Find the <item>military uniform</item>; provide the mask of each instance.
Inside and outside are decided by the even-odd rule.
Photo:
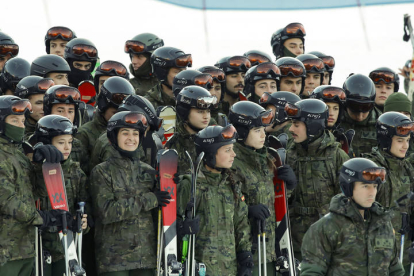
[[[175,98],[171,97],[164,92],[160,83],[158,83],[148,91],[145,97],[148,101],[149,100],[157,111],[158,107],[165,106],[174,106],[175,108],[176,102]]]
[[[140,74],[135,72],[132,66],[132,64],[130,64],[129,69],[134,78],[133,78],[129,80],[130,82],[133,86],[137,95],[144,96],[146,95],[147,91],[148,91],[153,87],[159,83],[158,79],[153,75],[146,74],[145,73],[146,77]],[[149,62],[149,57],[148,57],[146,62],[150,63]]]
[[[199,262],[203,262],[206,266],[206,275],[211,276],[221,275],[234,276],[237,274],[237,263],[236,254],[251,250],[250,233],[250,228],[247,216],[249,212],[239,188],[232,186],[228,172],[222,173],[213,173],[207,170],[203,163],[197,178],[196,201],[196,213],[200,218],[200,231],[196,234],[195,249],[195,259]],[[185,213],[186,206],[190,199],[191,189],[191,182],[188,177],[184,177],[179,185],[178,212],[182,217]]]
[[[218,109],[212,109],[210,110],[211,120],[209,125],[213,125],[212,122],[213,120],[217,124],[224,127],[225,126],[228,124],[228,117],[227,119],[228,112],[227,114],[221,113],[219,109],[220,109],[221,104],[220,102]]]
[[[292,192],[290,208],[290,217],[292,232],[292,240],[296,258],[300,259],[300,250],[303,237],[309,226],[318,220],[319,218],[328,213],[329,203],[332,197],[341,191],[339,185],[339,181],[338,174],[343,163],[349,159],[348,155],[341,149],[340,143],[336,142],[334,137],[329,131],[325,130],[321,137],[308,144],[307,150],[302,143],[294,143],[292,147],[287,151],[287,163],[291,166],[294,171],[298,181],[297,187]]]
[[[103,114],[97,113],[96,113],[92,121],[91,121],[80,127],[78,133],[76,134],[76,138],[80,140],[87,150],[89,155],[92,153],[96,141],[102,133],[106,131],[107,126],[107,122],[103,116]]]
[[[156,265],[156,240],[151,213],[151,209],[158,207],[158,200],[152,191],[155,185],[154,177],[144,171],[153,170],[150,166],[135,159],[123,158],[118,151],[115,156],[107,161],[96,166],[91,173],[91,192],[96,220],[95,234],[96,254],[96,260],[99,273],[143,269],[154,269]]]
[[[218,112],[225,114],[227,117],[229,114],[230,106],[229,102],[221,101],[219,105],[219,110]],[[223,91],[222,93],[224,93]]]
[[[27,141],[29,140],[30,136],[32,136],[34,134],[35,128],[37,122],[30,118],[26,118],[25,123],[25,131],[24,140]]]
[[[350,200],[341,193],[332,198],[330,206],[330,213],[325,216],[311,226],[303,239],[302,251],[301,276],[312,275],[404,275],[404,270],[398,260],[397,253],[396,243],[390,218],[390,214],[383,209],[381,205],[375,202],[368,212],[366,220],[364,220],[354,202]]]

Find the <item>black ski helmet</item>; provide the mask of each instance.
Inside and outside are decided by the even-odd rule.
[[[173,82],[172,89],[175,97],[177,97],[180,91],[185,87],[192,85],[196,85],[204,88],[209,91],[212,87],[213,83],[213,79],[211,75],[210,74],[202,73],[201,72],[197,70],[193,70],[189,69],[190,70],[185,70],[180,72],[174,77]]]
[[[324,62],[326,71],[329,73],[329,85],[331,84],[333,72],[335,67],[335,60],[332,56],[326,55],[324,53],[317,51],[313,51],[308,53],[308,54],[312,54],[316,56],[321,59]]]
[[[285,111],[287,115],[290,119],[299,121],[304,122],[306,126],[307,139],[310,143],[315,140],[321,136],[327,126],[328,112],[328,107],[323,101],[315,99],[305,99],[292,104],[287,104],[285,107]]]
[[[74,104],[75,110],[75,116],[73,124],[78,128],[80,123],[79,112],[79,106],[81,102],[81,96],[79,90],[73,87],[68,86],[64,85],[54,85],[47,90],[44,97],[43,106],[44,116],[52,114],[52,108],[54,104]]]
[[[389,153],[391,148],[393,135],[394,136],[406,137],[412,134],[414,128],[414,124],[409,117],[399,112],[387,112],[378,117],[376,124],[377,140],[380,148]]]
[[[259,102],[259,97],[255,93],[255,83],[260,80],[269,79],[276,81],[276,86],[279,87],[280,75],[280,71],[276,64],[272,62],[264,62],[266,63],[261,63],[252,67],[247,71],[244,79],[245,87],[243,91],[246,97],[250,96],[250,100],[254,102]],[[271,91],[266,91],[269,92]]]
[[[21,98],[27,98],[31,95],[38,94],[45,94],[48,89],[52,86],[54,85],[54,81],[52,79],[48,78],[44,78],[37,76],[28,76],[24,78],[17,84],[15,92],[14,91],[15,96],[17,96]]]
[[[243,56],[227,56],[229,57],[224,57],[217,61],[215,65],[217,67],[223,70],[226,75],[231,74],[237,73],[241,72],[246,73],[251,66],[250,60],[247,57]]]
[[[306,71],[306,73],[319,73],[320,75],[320,84],[318,85],[322,85],[324,77],[324,74],[326,71],[324,62],[321,59],[314,55],[310,54],[302,54],[295,57],[299,60],[300,60],[305,67]]]
[[[49,73],[53,73],[58,72],[65,73],[69,74],[71,71],[71,69],[67,61],[63,58],[59,56],[55,55],[44,55],[35,59],[32,63],[30,69],[30,74],[33,75],[44,77]]]
[[[14,92],[19,81],[25,77],[30,75],[30,64],[25,60],[21,58],[16,57],[11,59],[6,62],[2,70],[0,81],[0,88],[3,93],[9,88],[14,94]]]
[[[217,167],[216,166],[216,155],[219,148],[223,146],[235,143],[238,135],[236,130],[233,125],[229,125],[225,127],[216,125],[214,126],[209,126],[202,130],[197,133],[195,137],[195,142],[196,152],[198,156],[201,152],[204,152],[203,160],[205,164],[212,168],[217,169],[222,169]]]
[[[90,40],[82,38],[76,38],[71,40],[66,44],[64,56],[70,67],[73,68],[73,61],[86,61],[91,62],[91,71],[93,71],[95,67],[96,63],[99,58],[98,51],[96,47]]]
[[[0,57],[5,57],[3,56],[10,55],[11,57],[15,57],[18,55],[19,51],[19,47],[10,36],[3,32],[0,32]]]
[[[31,113],[32,111],[32,107],[30,101],[27,99],[22,99],[16,96],[8,95],[4,95],[6,96],[0,96],[0,134],[4,135],[5,125],[5,120],[7,116],[12,115],[26,115],[27,117],[27,113]]]
[[[117,139],[117,135],[120,128],[131,128],[135,129],[139,131],[139,144],[137,150],[139,146],[142,142],[146,129],[147,131],[148,123],[145,114],[140,112],[130,111],[122,111],[115,114],[109,119],[107,127],[107,136],[111,144],[115,149],[120,150]]]
[[[300,23],[290,23],[285,27],[281,29],[278,30],[272,34],[271,40],[271,44],[273,52],[276,58],[276,60],[284,56],[284,42],[289,39],[294,38],[300,38],[302,41],[304,45],[305,43],[304,35],[306,37],[306,33],[304,28],[302,24]],[[305,51],[305,44],[303,47],[304,53]]]
[[[126,67],[121,63],[116,61],[108,60],[103,62],[96,68],[94,78],[94,82],[95,90],[98,94],[99,92],[99,80],[101,76],[117,76],[127,79],[125,80],[129,80],[129,74]]]
[[[243,56],[247,57],[251,63],[251,66],[254,66],[264,62],[271,62],[272,60],[270,56],[266,53],[262,51],[256,50],[250,50],[243,54]]]
[[[203,67],[196,69],[202,73],[206,73],[211,75],[213,79],[213,81],[220,83],[221,89],[221,95],[220,99],[218,99],[220,103],[224,98],[224,92],[225,88],[226,76],[223,70],[215,66],[203,66]]]
[[[346,98],[346,94],[344,90],[342,88],[334,86],[328,85],[321,85],[314,90],[310,96],[310,98],[318,99],[323,101],[326,103],[330,102],[337,103],[339,106],[339,111],[338,118],[336,122],[335,127],[339,125],[341,121],[345,107]]]
[[[117,109],[124,99],[129,95],[135,95],[135,88],[131,85],[129,81],[121,77],[115,76],[105,81],[101,88],[101,91],[98,96],[97,101],[97,105],[99,113],[104,113],[108,107],[113,107]]]
[[[380,67],[370,72],[369,77],[375,84],[377,84],[382,81],[382,82],[387,83],[394,83],[394,92],[398,92],[399,88],[400,80],[398,74],[396,73],[391,69],[387,67]]]
[[[375,85],[372,80],[368,77],[364,75],[360,74],[353,74],[346,79],[343,85],[346,95],[346,108],[354,112],[367,112],[371,111],[374,107],[374,103],[376,95]]]
[[[123,111],[133,111],[140,112],[144,113],[146,117],[151,130],[158,131],[162,125],[163,119],[158,117],[155,109],[151,102],[145,98],[141,96],[137,95],[128,95],[119,106],[117,110],[118,112]]]
[[[65,41],[69,41],[75,38],[77,38],[76,33],[69,28],[61,26],[57,26],[50,28],[47,32],[44,39],[46,48],[46,53],[50,55],[50,41],[53,40],[57,39],[61,39]]]
[[[247,101],[240,101],[231,106],[229,113],[229,122],[237,129],[238,135],[238,140],[243,142],[247,139],[250,129],[257,127],[264,127],[268,126],[272,124],[274,119],[274,113],[270,110],[266,110],[261,106],[253,102]]]
[[[382,167],[379,167],[377,164],[370,160],[365,158],[353,158],[343,163],[340,171],[339,180],[340,186],[342,191],[347,198],[352,198],[353,195],[354,183],[359,181],[364,183],[375,184],[381,185],[381,184],[385,183],[386,170]]]
[[[172,47],[167,46],[163,46],[155,50],[151,56],[150,60],[153,72],[160,82],[168,87],[167,78],[169,71],[169,69],[174,67],[179,68],[183,68],[192,67],[192,58],[191,54],[185,54],[182,50]]]
[[[151,33],[143,33],[133,37],[132,39],[125,42],[124,50],[126,54],[128,52],[131,58],[131,54],[146,54],[149,56],[148,57],[157,49],[163,46],[164,46],[164,44],[163,40],[156,35]]]
[[[37,142],[41,142],[44,144],[52,144],[52,138],[57,136],[64,135],[75,135],[77,131],[77,126],[73,125],[71,121],[65,117],[59,115],[55,115],[47,115],[38,120],[35,129],[34,135]]]
[[[289,57],[284,57],[279,59],[274,63],[277,65],[280,71],[280,78],[278,90],[280,90],[280,83],[282,78],[285,77],[292,77],[297,78],[301,77],[302,79],[302,83],[300,93],[301,95],[304,89],[306,76],[306,69],[302,62],[299,60],[295,58]]]
[[[289,120],[289,119],[284,110],[287,103],[294,104],[302,99],[300,97],[293,93],[286,91],[277,91],[279,92],[271,93],[265,92],[260,99],[259,103],[262,107],[266,109],[268,105],[272,105],[276,108],[275,115],[274,125],[281,124]]]

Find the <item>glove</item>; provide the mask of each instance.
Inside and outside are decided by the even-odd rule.
[[[55,146],[51,145],[43,145],[43,143],[39,143],[34,146],[33,161],[36,163],[43,163],[44,160],[49,163],[58,163],[62,161],[64,159],[62,154]]]
[[[190,235],[193,234],[197,234],[199,230],[199,223],[200,219],[198,215],[193,219],[186,218],[183,222],[182,220],[177,220],[178,224],[178,228],[177,231],[179,236],[182,237],[188,234]]]
[[[279,179],[284,181],[286,185],[287,189],[292,190],[296,187],[297,183],[296,177],[292,169],[289,165],[285,165],[283,166],[278,168],[277,171],[277,175]]]
[[[169,199],[171,199],[171,197],[167,191],[156,191],[154,193],[157,198],[158,204],[158,206],[162,206],[164,207],[168,205],[166,204],[170,204]]]
[[[252,253],[249,251],[245,252],[241,252],[237,254],[237,260],[239,265],[238,270],[237,276],[251,276],[253,271],[252,270],[252,269],[254,266]]]
[[[270,212],[268,208],[268,207],[262,204],[257,204],[259,205],[253,205],[248,207],[248,217],[251,218],[255,218],[258,220],[264,221],[264,220],[270,216]]]
[[[180,181],[179,175],[180,177],[179,173],[175,173],[174,176],[173,180],[175,184],[177,184],[178,185]]]
[[[66,212],[62,210],[51,210],[47,211],[37,210],[43,220],[43,224],[39,227],[42,229],[49,227],[55,227],[62,228],[62,222],[63,212],[65,212],[67,224],[69,229],[72,230],[73,220],[73,216],[68,212]]]

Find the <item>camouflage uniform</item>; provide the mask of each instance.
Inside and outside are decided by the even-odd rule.
[[[71,154],[70,155],[71,159],[75,162],[78,162],[80,165],[80,167],[84,173],[88,175],[89,173],[89,155],[86,148],[80,140],[76,138],[73,139]]]
[[[156,110],[161,106],[174,106],[174,108],[176,104],[176,100],[165,93],[162,89],[162,84],[158,83],[148,91],[145,97],[145,98],[149,100]]]
[[[225,114],[227,116],[229,115],[230,105],[228,102],[222,101],[221,101],[219,105],[219,110],[218,112]],[[222,93],[224,93],[223,91]]]
[[[375,107],[369,114],[367,118],[364,121],[360,122],[355,121],[350,118],[347,112],[344,112],[344,117],[341,123],[341,127],[346,131],[350,129],[355,129],[355,135],[352,142],[352,149],[350,149],[350,156],[360,157],[360,154],[365,153],[370,153],[372,148],[373,147],[377,146],[377,141],[376,130],[375,125],[378,118],[382,113]]]
[[[303,259],[301,265],[301,276],[312,275],[404,275],[404,269],[398,260],[395,237],[393,231],[389,213],[384,210],[381,205],[375,202],[368,212],[368,219],[364,220],[354,202],[350,200],[341,193],[332,198],[330,206],[330,213],[325,216],[311,226],[305,236],[303,242],[302,251]]]
[[[336,142],[334,137],[329,131],[325,130],[321,137],[310,143],[306,149],[301,143],[295,143],[287,152],[287,163],[291,166],[294,171],[298,181],[297,187],[293,190],[291,199],[290,210],[290,217],[292,232],[292,240],[296,258],[300,259],[300,250],[303,237],[309,226],[318,220],[319,218],[328,213],[329,203],[332,197],[341,191],[340,188],[338,175],[343,163],[349,159],[348,155],[341,149],[340,143]]]
[[[206,266],[206,275],[235,276],[237,273],[237,263],[236,254],[242,252],[251,250],[250,233],[250,228],[247,216],[249,212],[239,188],[234,187],[237,192],[233,192],[228,172],[218,174],[210,172],[202,165],[197,178],[196,203],[196,213],[200,218],[200,231],[196,234],[195,255],[195,259],[199,262],[203,262]],[[186,206],[190,199],[191,189],[191,182],[188,177],[184,177],[179,186],[178,213],[183,216],[184,215]]]
[[[401,240],[401,234],[397,232],[401,229],[402,220],[400,212],[407,212],[413,222],[412,212],[412,208],[408,208],[406,202],[401,202],[406,206],[398,209],[395,202],[396,200],[414,190],[414,169],[410,163],[408,162],[406,158],[402,159],[392,156],[392,155],[381,150],[376,147],[375,146],[370,154],[363,154],[363,157],[371,160],[379,166],[381,166],[385,168],[387,172],[386,177],[386,183],[380,186],[376,199],[385,209],[390,210],[392,217],[392,224],[394,228],[396,237],[398,251],[400,250]],[[410,239],[406,237],[404,246],[405,250],[403,265],[409,265],[408,254],[408,250],[411,244]]]
[[[33,225],[42,225],[43,220],[36,210],[35,205],[34,197],[32,193],[35,176],[32,165],[27,157],[21,151],[19,146],[11,143],[0,136],[0,238],[0,273],[3,265],[8,262],[32,258],[35,256],[34,244],[35,240],[35,229]]]
[[[155,183],[154,177],[144,171],[153,170],[150,166],[135,159],[123,158],[118,152],[111,159],[96,166],[91,173],[91,192],[96,220],[95,234],[96,254],[96,260],[99,273],[150,268],[156,268],[156,240],[151,213],[151,209],[158,207],[157,197],[152,193]]]
[[[226,122],[228,122],[227,114],[221,113],[219,109],[212,109],[211,109],[210,113],[211,117],[211,121],[210,121],[209,125],[213,125],[214,123],[212,122],[217,122],[215,123],[223,127],[226,126]],[[219,105],[219,107],[220,109],[221,102]]]
[[[29,140],[29,137],[33,135],[35,130],[36,123],[33,119],[29,118],[26,118],[25,123],[25,131],[24,140],[27,141]]]
[[[146,77],[141,76],[135,73],[134,68],[133,70],[132,64],[130,64],[129,69],[134,78],[133,78],[129,80],[130,82],[133,86],[137,95],[144,96],[146,95],[147,91],[148,91],[153,87],[159,83],[158,79],[153,75]]]
[[[241,180],[241,191],[245,197],[245,201],[248,206],[260,204],[267,206],[270,211],[270,217],[266,219],[266,226],[265,230],[267,242],[266,255],[268,263],[275,261],[277,258],[275,250],[276,238],[275,239],[276,219],[274,205],[274,200],[273,167],[271,159],[269,159],[266,146],[259,150],[253,150],[244,146],[239,143],[235,143],[234,149],[236,156],[232,168],[236,169],[236,178]],[[256,219],[252,218],[249,225],[253,228],[257,225]],[[254,257],[255,267],[258,263],[257,251]],[[257,237],[253,237],[253,244],[257,244]]]
[[[103,116],[103,114],[97,113],[95,113],[93,120],[80,127],[77,134],[76,133],[76,138],[79,139],[87,150],[89,155],[92,153],[96,141],[102,133],[106,131],[107,126],[107,122]]]

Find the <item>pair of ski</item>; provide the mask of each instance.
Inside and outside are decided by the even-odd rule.
[[[76,242],[73,238],[73,232],[69,230],[67,226],[66,213],[69,212],[67,201],[65,183],[62,169],[60,163],[51,163],[45,162],[42,166],[42,171],[52,209],[57,209],[62,210],[62,230],[59,231],[59,236],[63,246],[65,257],[65,270],[66,268],[65,276],[70,276],[87,275],[81,265],[82,232],[81,225],[81,220],[84,210],[84,202],[79,203],[80,210],[77,217],[78,227]],[[40,249],[36,256],[37,257],[36,264],[38,264],[39,262],[38,258],[40,257],[40,273],[36,265],[36,275],[43,275],[43,254]],[[76,243],[77,249],[76,251],[75,243]],[[79,253],[79,259],[77,258]]]

